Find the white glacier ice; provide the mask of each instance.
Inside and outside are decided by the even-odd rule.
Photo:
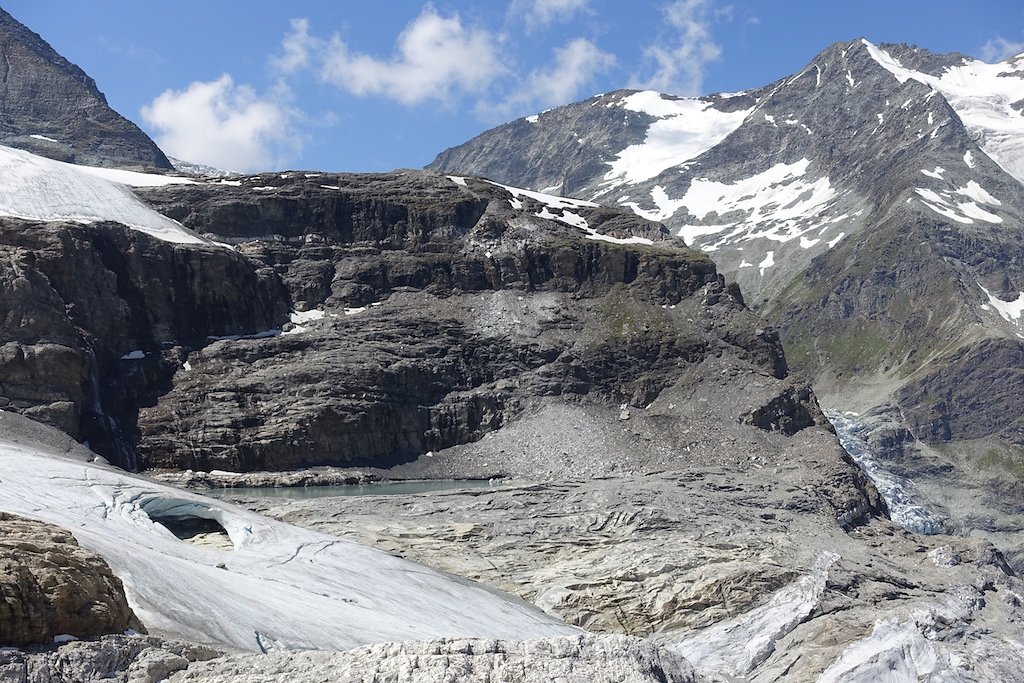
[[[0,215],[42,221],[66,220],[87,223],[102,221],[114,221],[167,242],[190,244],[211,244],[177,222],[164,216],[147,206],[132,193],[128,185],[147,186],[192,181],[172,177],[74,165],[41,157],[22,150],[0,146]]]
[[[826,587],[829,568],[840,558],[835,552],[824,552],[817,559],[811,572],[773,594],[767,603],[735,618],[713,625],[667,648],[691,661],[701,671],[730,676],[745,676],[771,656],[780,640],[791,632],[808,617],[817,606]]]
[[[131,606],[149,629],[174,633],[190,639],[249,650],[259,650],[257,639],[287,648],[346,649],[369,643],[447,637],[535,638],[580,632],[510,596],[350,541],[294,527],[229,504],[148,481],[113,468],[80,462],[12,441],[0,429],[1,510],[48,522],[70,530],[82,546],[102,555],[123,583]],[[183,542],[152,518],[186,515],[215,519],[229,534],[235,550],[227,551]]]

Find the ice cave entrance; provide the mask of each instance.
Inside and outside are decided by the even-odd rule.
[[[180,540],[199,546],[221,550],[235,550],[236,544],[223,522],[223,512],[197,502],[178,499],[158,498],[150,498],[140,503],[140,507],[152,521],[164,527]]]

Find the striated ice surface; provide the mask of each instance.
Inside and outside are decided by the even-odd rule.
[[[927,508],[923,498],[909,479],[895,474],[884,468],[870,448],[866,440],[867,427],[853,417],[833,411],[826,411],[826,415],[834,427],[843,447],[865,472],[874,484],[886,502],[892,520],[904,528],[914,532],[926,534],[936,534],[945,532],[945,520],[943,516]]]
[[[200,641],[249,650],[265,649],[269,643],[282,648],[346,649],[372,643],[445,637],[536,638],[580,633],[575,629],[510,596],[356,543],[275,521],[232,505],[148,481],[114,469],[48,455],[0,436],[0,510],[52,523],[72,531],[81,545],[103,556],[124,584],[129,603],[146,627]],[[234,551],[185,543],[152,518],[197,518],[214,519],[227,533]]]
[[[102,221],[114,221],[167,242],[190,244],[210,244],[179,223],[160,214],[146,205],[131,192],[128,185],[143,186],[192,181],[160,175],[73,165],[34,155],[26,151],[0,146],[0,215],[42,221],[66,220],[87,223]]]

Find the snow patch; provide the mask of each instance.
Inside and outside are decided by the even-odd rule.
[[[936,179],[943,180],[942,174],[946,171],[943,167],[936,166],[934,170],[930,171],[926,169],[922,169],[921,172],[927,176],[931,177]]]
[[[296,324],[300,324],[317,320],[322,320],[325,316],[325,312],[320,309],[312,309],[307,311],[292,311],[290,314],[290,322]]]
[[[760,275],[763,277],[766,270],[767,269],[775,265],[774,256],[774,250],[768,250],[765,257],[758,265]]]
[[[28,136],[31,138],[59,144],[59,141],[41,134],[32,134]]]
[[[965,152],[963,159],[968,168],[974,169],[975,165],[975,161],[974,163],[971,149]]]
[[[597,203],[553,195],[500,184],[487,180],[488,183],[501,187],[514,196],[509,200],[515,210],[525,207],[519,197],[525,197],[535,200],[543,205],[540,211],[533,214],[537,217],[548,220],[554,220],[587,232],[586,238],[622,244],[641,244],[650,245],[654,243],[650,239],[635,236],[620,238],[602,234],[591,228],[583,216],[572,210],[598,207]]]
[[[968,182],[966,187],[958,188],[953,192],[971,198],[978,202],[998,206],[1002,203],[985,190],[975,181],[972,180]]]
[[[821,226],[814,220],[828,208],[837,194],[826,176],[810,181],[804,179],[810,162],[804,159],[792,164],[778,164],[763,172],[734,183],[723,183],[702,178],[694,178],[683,197],[671,199],[661,185],[655,186],[650,194],[656,209],[644,209],[636,202],[620,202],[642,217],[662,222],[683,208],[703,223],[712,215],[718,216],[707,225],[684,225],[678,234],[691,246],[697,237],[725,232],[722,242],[710,246],[717,249],[725,240],[766,238],[778,242],[787,242]]]
[[[465,177],[449,175],[447,178],[456,184],[464,187],[468,187]]]
[[[534,115],[525,117],[525,120],[530,123],[537,123],[539,120],[539,115]]]
[[[833,248],[845,237],[846,233],[841,231],[835,238],[827,243],[827,244],[830,249]]]
[[[975,220],[979,220],[998,225],[1004,221],[1001,217],[979,207],[975,201],[959,202],[953,200],[952,195],[959,194],[985,203],[998,205],[1001,203],[989,194],[975,182],[971,181],[968,186],[951,191],[936,192],[926,188],[915,188],[916,193],[921,197],[921,202],[931,210],[951,220],[964,224],[972,224]]]
[[[605,183],[611,187],[627,183],[636,183],[655,177],[667,169],[694,158],[715,146],[740,126],[752,109],[730,112],[722,112],[715,108],[713,103],[694,98],[668,99],[653,91],[642,91],[625,98],[618,104],[627,110],[645,113],[657,119],[648,128],[644,142],[626,147],[609,163],[610,169],[604,177]]]
[[[1004,301],[991,294],[985,287],[978,283],[978,285],[988,297],[989,304],[994,310],[998,312],[1003,319],[1012,324],[1020,326],[1022,322],[1020,317],[1024,311],[1024,292],[1021,292],[1013,301]]]

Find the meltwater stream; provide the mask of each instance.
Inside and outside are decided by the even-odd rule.
[[[834,411],[825,411],[826,416],[832,424],[843,447],[872,481],[887,504],[892,521],[912,532],[926,534],[946,533],[946,521],[944,517],[922,505],[924,498],[917,490],[912,481],[889,471],[881,464],[867,442],[868,427],[851,414]]]

